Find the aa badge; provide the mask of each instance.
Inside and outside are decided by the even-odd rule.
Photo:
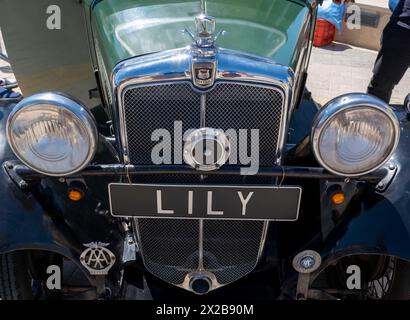
[[[109,244],[108,243],[94,242],[89,243],[84,245],[87,249],[83,251],[80,257],[80,261],[83,266],[88,270],[91,275],[107,275],[109,271],[115,263],[116,258],[114,254],[110,250],[106,248]]]

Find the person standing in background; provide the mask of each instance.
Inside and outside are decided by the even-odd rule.
[[[394,10],[391,19],[383,31],[381,49],[376,60],[373,72],[373,76],[368,87],[368,93],[377,97],[389,104],[394,87],[400,82],[410,65],[410,0],[399,0],[397,5]]]

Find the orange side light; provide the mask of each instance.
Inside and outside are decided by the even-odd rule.
[[[84,193],[80,190],[76,189],[70,189],[68,192],[68,198],[72,201],[76,202],[80,200],[84,197]]]
[[[340,192],[336,192],[331,195],[331,202],[335,205],[340,205],[344,203],[346,199],[345,195],[344,193],[339,191]]]

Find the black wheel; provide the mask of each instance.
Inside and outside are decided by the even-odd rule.
[[[384,272],[381,277],[368,283],[367,290],[368,294],[367,295],[369,299],[386,300],[410,300],[410,264],[401,260],[394,258],[388,258]]]
[[[31,300],[35,297],[33,295],[32,280],[29,274],[25,254],[18,252],[11,253],[0,255],[0,300]]]
[[[58,300],[62,299],[81,300],[92,300],[96,299],[95,289],[82,272],[74,263],[57,254],[44,251],[19,251],[0,255],[0,300]],[[60,267],[62,279],[62,289],[51,289],[47,287],[47,280],[50,275],[46,273],[47,267],[52,265],[56,265]]]
[[[378,255],[358,255],[343,258],[339,260],[335,268],[329,268],[326,274],[330,287],[341,291],[337,296],[342,299],[355,300],[410,300],[410,263],[393,257]],[[349,275],[346,271],[348,267],[353,265],[358,265],[361,271],[361,289],[357,290],[349,290],[346,285]]]

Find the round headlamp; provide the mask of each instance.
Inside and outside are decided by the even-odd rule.
[[[87,108],[80,103],[64,95],[56,93],[40,93],[29,97],[18,103],[9,116],[7,124],[7,137],[11,148],[17,157],[27,166],[40,173],[51,176],[65,176],[74,174],[84,168],[92,159],[96,151],[98,134],[94,118]]]
[[[363,175],[379,168],[390,158],[398,145],[400,133],[399,121],[390,107],[378,98],[364,94],[357,93],[339,97],[326,104],[317,114],[313,122],[311,139],[314,153],[319,163],[329,171],[339,175],[350,177]]]

